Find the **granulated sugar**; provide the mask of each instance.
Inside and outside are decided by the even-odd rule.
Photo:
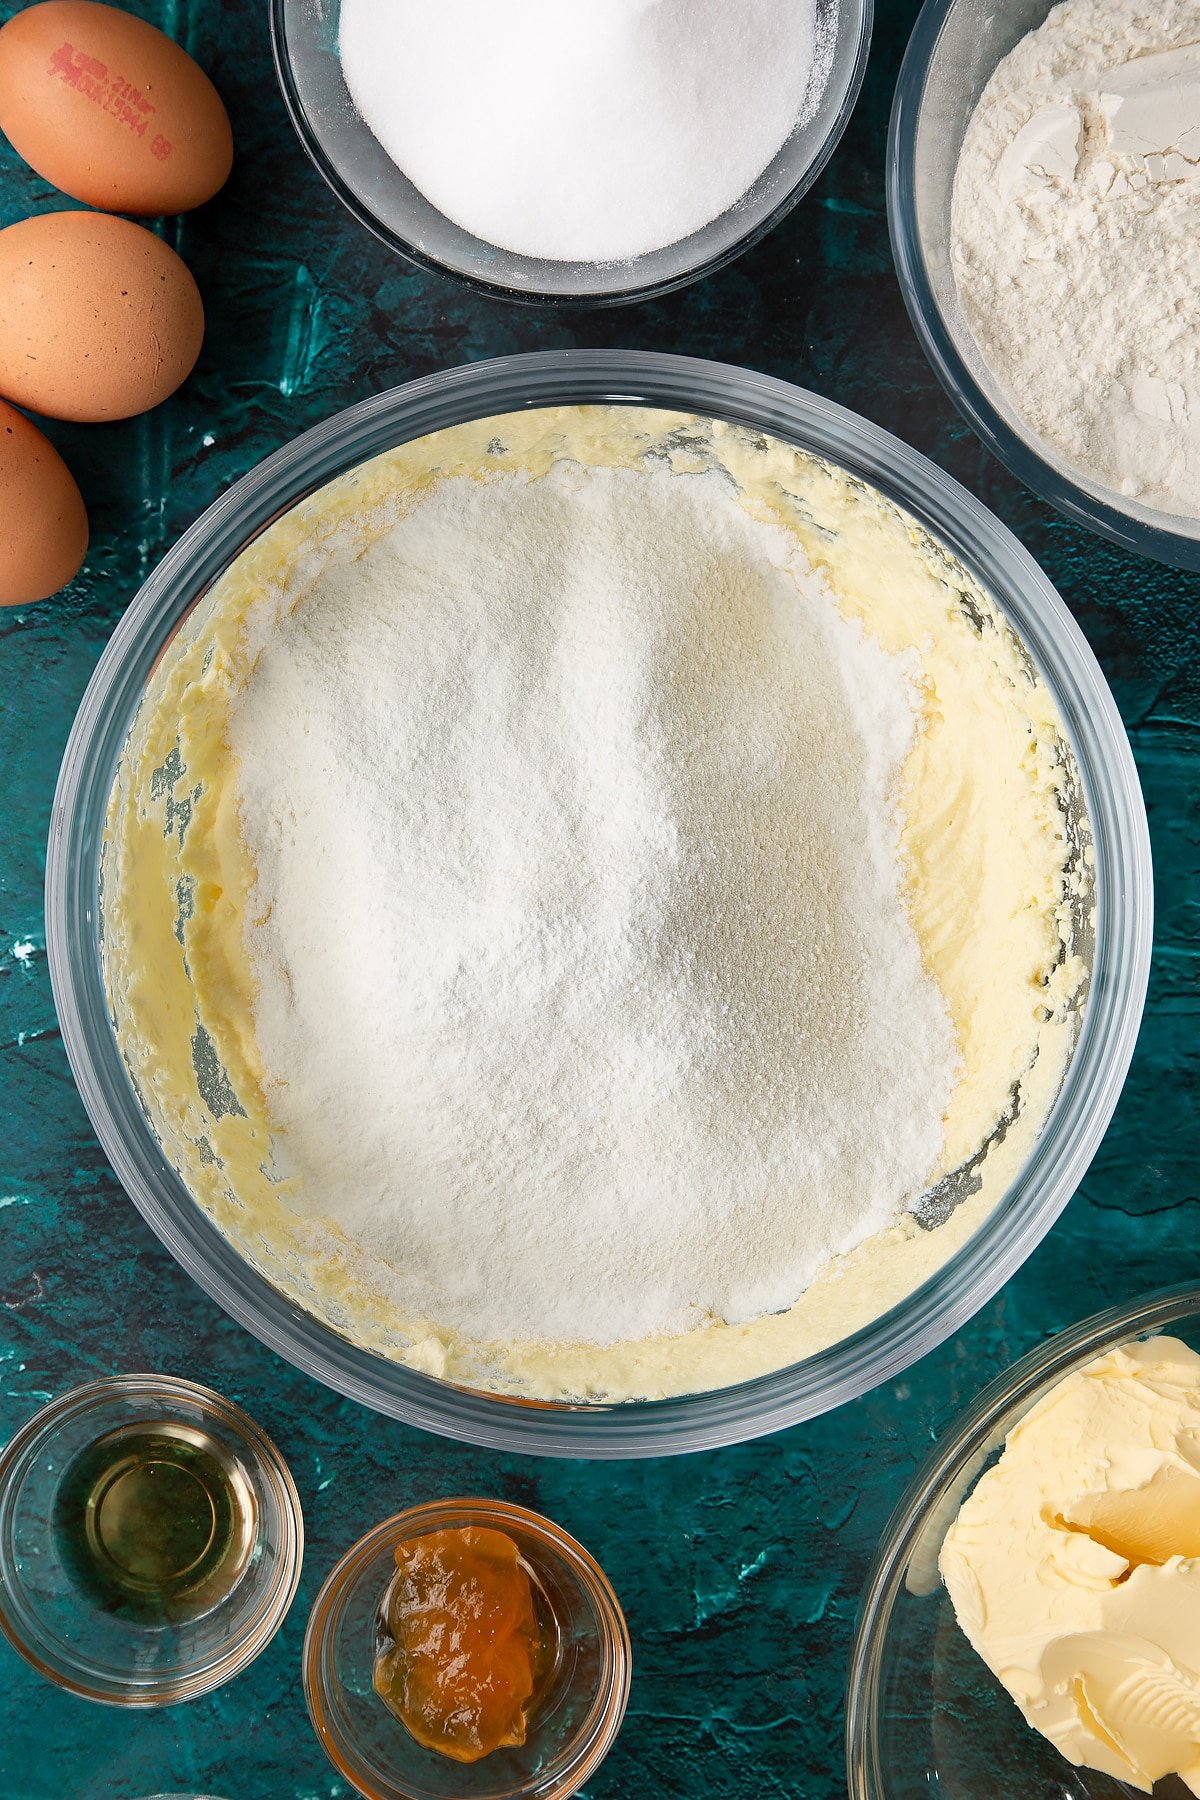
[[[823,88],[832,49],[832,28],[818,29],[814,0],[435,0],[342,0],[338,48],[349,93],[371,131],[420,192],[454,222],[490,243],[521,254],[555,260],[614,261],[634,257],[692,234],[737,202],[764,171]]]
[[[273,1118],[303,1201],[396,1271],[411,1311],[474,1340],[565,1339],[599,1344],[787,1307],[823,1265],[895,1218],[935,1166],[957,1058],[952,1029],[901,902],[896,778],[915,733],[912,670],[848,621],[785,533],[750,518],[723,477],[563,467],[545,478],[447,479],[360,556],[341,555],[269,639],[231,721],[244,835],[259,872],[245,937],[259,985],[255,1020]]]

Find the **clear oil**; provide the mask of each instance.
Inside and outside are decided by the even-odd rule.
[[[66,1570],[82,1593],[104,1610],[143,1624],[183,1623],[211,1610],[231,1594],[248,1566],[256,1538],[257,1512],[254,1492],[239,1462],[224,1445],[201,1429],[170,1420],[133,1423],[108,1433],[82,1451],[66,1472],[55,1500],[54,1531]]]

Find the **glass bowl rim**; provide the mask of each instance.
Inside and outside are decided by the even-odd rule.
[[[938,302],[925,261],[916,214],[914,169],[917,138],[929,69],[944,26],[960,0],[924,0],[900,66],[888,127],[885,176],[888,222],[895,269],[909,318],[926,358],[947,395],[981,441],[1017,479],[1065,515],[1132,553],[1184,570],[1200,570],[1200,518],[1193,533],[1170,528],[1171,513],[1157,511],[1154,523],[1127,512],[1072,479],[1038,450],[1037,440],[1018,431],[980,386]]]
[[[1050,1385],[1104,1351],[1195,1316],[1200,1321],[1200,1284],[1190,1280],[1104,1309],[1048,1337],[992,1379],[950,1425],[919,1466],[887,1522],[862,1589],[848,1668],[845,1747],[849,1800],[879,1800],[885,1792],[878,1761],[877,1721],[881,1653],[910,1556],[953,1477],[987,1446],[1003,1417],[1025,1398]]]
[[[270,0],[269,14],[272,55],[285,110],[304,153],[332,193],[354,219],[388,249],[416,267],[451,280],[488,297],[522,305],[592,309],[626,305],[659,298],[723,269],[776,228],[821,176],[841,140],[859,98],[869,58],[875,0],[853,0],[861,16],[845,92],[823,142],[780,200],[754,225],[725,248],[673,276],[601,293],[582,289],[571,293],[515,288],[449,266],[400,235],[364,203],[351,188],[314,129],[296,83],[288,44],[287,15],[297,0]]]
[[[83,1698],[107,1704],[143,1708],[172,1705],[206,1694],[241,1672],[267,1647],[282,1625],[298,1587],[303,1563],[304,1527],[300,1499],[290,1469],[271,1438],[246,1411],[216,1391],[185,1379],[152,1372],[100,1377],[55,1397],[24,1422],[0,1451],[0,1619],[0,1632],[14,1650],[46,1680]],[[227,1639],[220,1655],[189,1673],[102,1681],[92,1663],[72,1665],[56,1639],[52,1645],[29,1630],[29,1614],[21,1608],[25,1628],[13,1614],[23,1585],[7,1558],[8,1521],[31,1460],[68,1423],[103,1411],[116,1402],[142,1400],[193,1404],[217,1422],[246,1450],[252,1466],[272,1495],[278,1511],[279,1530],[274,1539],[272,1580],[253,1612],[235,1636]]]
[[[88,685],[66,748],[52,810],[46,874],[47,956],[63,1040],[85,1107],[118,1177],[159,1238],[200,1285],[243,1325],[299,1368],[378,1411],[467,1442],[535,1454],[614,1458],[675,1453],[737,1442],[815,1416],[887,1379],[944,1340],[997,1290],[1051,1226],[1089,1163],[1116,1104],[1136,1039],[1148,976],[1152,911],[1150,845],[1140,784],[1115,702],[1081,630],[1039,566],[995,516],[935,464],[863,417],[776,378],[704,360],[647,352],[570,350],[509,357],[445,370],[366,399],[319,424],[260,462],[200,515],[153,570],[112,634]],[[864,1328],[800,1363],[709,1392],[631,1402],[558,1404],[455,1386],[361,1349],[284,1297],[226,1241],[160,1154],[112,1034],[95,940],[98,861],[85,863],[78,848],[94,802],[103,810],[116,761],[153,655],[186,606],[266,523],[347,466],[450,423],[532,407],[589,403],[667,407],[739,423],[833,460],[909,511],[993,591],[1050,683],[1080,763],[1097,860],[1096,979],[1063,1085],[1025,1165],[978,1231],[924,1283]]]
[[[596,1559],[582,1544],[548,1517],[517,1504],[479,1496],[462,1496],[419,1503],[387,1518],[365,1533],[343,1554],[323,1583],[309,1613],[302,1653],[302,1676],[305,1701],[312,1727],[326,1755],[339,1774],[364,1794],[375,1794],[354,1772],[355,1745],[331,1724],[327,1710],[326,1651],[345,1602],[378,1553],[420,1533],[470,1523],[517,1528],[540,1543],[554,1559],[569,1569],[596,1609],[604,1655],[604,1680],[577,1736],[584,1741],[567,1769],[551,1788],[537,1790],[541,1800],[567,1800],[594,1772],[610,1750],[623,1722],[631,1683],[632,1651],[627,1623],[617,1595]]]

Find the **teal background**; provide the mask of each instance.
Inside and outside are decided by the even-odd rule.
[[[1200,1199],[1195,1166],[1198,679],[1194,639],[1200,580],[1133,559],[1061,519],[1006,475],[958,420],[917,350],[891,269],[883,191],[884,131],[899,59],[916,11],[914,0],[882,0],[865,93],[824,178],[771,237],[717,277],[649,305],[598,313],[508,308],[396,261],[344,216],[294,142],[274,81],[263,5],[139,0],[136,9],[178,37],[212,73],[231,111],[239,154],[229,188],[201,212],[162,227],[192,266],[208,306],[208,334],[197,372],[176,397],[146,418],[109,426],[48,426],[86,493],[94,535],[84,574],[57,600],[0,615],[0,1430],[5,1438],[49,1397],[100,1373],[159,1368],[205,1381],[244,1404],[274,1436],[294,1469],[309,1527],[305,1577],[288,1624],[252,1670],[205,1700],[159,1714],[118,1714],[56,1692],[0,1645],[0,1800],[119,1800],[172,1788],[208,1789],[231,1800],[307,1800],[344,1795],[307,1725],[298,1678],[304,1618],[323,1574],[364,1527],[408,1503],[454,1492],[494,1493],[546,1511],[593,1549],[624,1599],[635,1647],[628,1722],[610,1758],[585,1791],[595,1799],[821,1800],[844,1793],[840,1702],[857,1594],[884,1520],[933,1437],[991,1376],[1047,1334],[1099,1307],[1196,1274]],[[408,378],[471,358],[571,345],[630,345],[738,361],[813,388],[875,419],[939,461],[998,513],[1050,572],[1096,650],[1125,717],[1146,792],[1158,875],[1155,959],[1145,1026],[1119,1111],[1079,1195],[1027,1266],[966,1329],[902,1378],[831,1416],[752,1445],[700,1457],[622,1466],[534,1462],[464,1449],[373,1416],[294,1372],[221,1314],[161,1250],[109,1172],[75,1092],[54,1018],[41,913],[45,842],[56,770],[78,700],[107,637],[147,571],[197,513],[266,453],[346,404]],[[0,222],[65,204],[0,145]]]

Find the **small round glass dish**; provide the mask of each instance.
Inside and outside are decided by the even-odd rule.
[[[47,1679],[87,1699],[131,1706],[166,1706],[206,1693],[242,1670],[266,1647],[284,1619],[298,1583],[304,1542],[300,1503],[291,1475],[271,1441],[241,1409],[201,1386],[161,1375],[128,1375],[101,1380],[72,1391],[41,1409],[0,1453],[0,1628],[15,1650]]]
[[[1112,1116],[1133,1051],[1146,989],[1152,930],[1150,842],[1137,774],[1117,708],[1093,654],[1066,606],[1031,557],[987,509],[925,458],[869,422],[816,395],[754,372],[694,359],[620,350],[548,352],[467,365],[377,395],[321,424],[267,459],[215,502],[154,570],[117,628],[88,686],[67,747],[52,812],[46,884],[47,956],[64,1043],[85,1105],[115,1171],[152,1228],[184,1268],[230,1313],[296,1366],[363,1404],[423,1428],[494,1448],[546,1455],[617,1458],[693,1451],[744,1440],[820,1414],[891,1378],[953,1332],[997,1291],[1051,1227],[1082,1177]],[[1092,839],[1095,906],[1090,988],[1062,1085],[1022,1167],[980,1226],[907,1296],[861,1329],[794,1364],[733,1385],[668,1398],[553,1402],[472,1389],[410,1367],[353,1339],[353,1322],[321,1317],[300,1285],[290,1294],[204,1210],[160,1145],[121,1052],[104,984],[102,856],[109,793],[149,675],[188,610],[267,524],[336,475],[388,449],[451,425],[527,408],[610,403],[668,408],[749,427],[835,464],[911,514],[995,599],[1047,684],[1075,754]]]
[[[376,1526],[341,1559],[322,1587],[310,1615],[303,1651],[304,1690],[312,1725],[337,1772],[369,1800],[562,1800],[577,1792],[607,1754],[620,1728],[628,1698],[631,1664],[630,1640],[621,1608],[607,1578],[587,1551],[552,1522],[520,1507],[484,1498],[443,1500],[410,1509]],[[396,1569],[394,1554],[398,1543],[431,1533],[471,1526],[490,1528],[511,1537],[554,1626],[554,1664],[534,1697],[524,1746],[500,1749],[467,1765],[421,1746],[375,1691],[373,1677],[379,1608]]]
[[[1057,508],[1129,550],[1184,569],[1200,569],[1200,520],[1146,506],[1098,483],[1067,462],[1025,424],[983,360],[961,306],[950,258],[952,189],[961,145],[979,96],[1001,59],[1051,11],[1052,0],[926,0],[908,45],[896,87],[888,141],[887,196],[893,254],[907,309],[922,347],[947,393],[986,445],[1014,475]]]
[[[1050,1389],[1079,1367],[1120,1345],[1155,1335],[1173,1335],[1200,1352],[1200,1286],[1189,1283],[1093,1316],[1041,1345],[993,1382],[953,1426],[919,1472],[888,1524],[865,1589],[850,1665],[846,1733],[849,1800],[1127,1800],[1133,1790],[1110,1776],[1074,1765],[1025,1721],[1017,1706],[963,1636],[938,1573],[938,1557],[947,1531],[976,1480],[997,1461],[1008,1433]],[[1187,1789],[1166,1782],[1161,1794],[1186,1800]]]
[[[549,304],[613,305],[664,293],[723,267],[773,228],[816,181],[845,129],[861,86],[870,44],[873,0],[818,0],[818,55],[797,126],[769,165],[735,205],[689,237],[633,259],[608,263],[554,261],[508,252],[461,228],[427,200],[396,165],[359,116],[347,89],[338,54],[340,0],[272,0],[270,12],[275,61],[284,100],[300,142],[318,171],[353,217],[393,250],[417,265],[450,275],[492,295],[512,301]]]

